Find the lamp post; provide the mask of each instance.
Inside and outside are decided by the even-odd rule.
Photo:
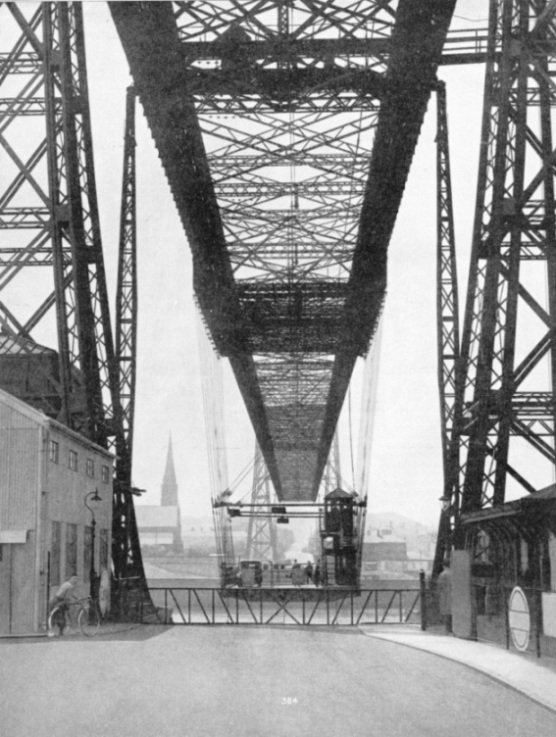
[[[441,503],[442,512],[447,513],[450,509],[451,503],[451,499],[449,495],[445,493],[439,498],[439,502]]]
[[[96,584],[95,559],[95,534],[96,522],[94,509],[88,502],[88,500],[95,503],[102,500],[98,493],[98,487],[94,492],[90,492],[85,496],[84,503],[85,507],[91,512],[92,519],[91,526],[92,530],[91,543],[90,570],[89,569],[90,587],[90,596],[94,601],[96,597],[95,582]]]

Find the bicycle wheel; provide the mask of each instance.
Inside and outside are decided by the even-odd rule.
[[[54,635],[56,629],[58,629],[58,633],[61,637],[66,626],[66,619],[65,614],[61,606],[55,606],[50,613],[48,620],[48,633]]]
[[[100,618],[96,606],[92,605],[85,605],[80,611],[78,617],[78,623],[82,633],[86,636],[94,636],[97,632],[100,626]]]

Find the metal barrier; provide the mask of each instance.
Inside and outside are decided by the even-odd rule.
[[[167,624],[204,625],[230,624],[253,625],[290,625],[351,626],[375,624],[399,624],[414,623],[423,625],[424,619],[421,589],[369,589],[357,591],[328,588],[276,588],[272,589],[246,588],[221,589],[217,588],[167,587],[151,587],[150,591],[153,602],[161,613],[160,621]]]

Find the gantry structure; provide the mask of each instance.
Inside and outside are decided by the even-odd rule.
[[[426,107],[434,85],[454,2],[368,2],[229,2],[113,3],[109,4],[134,80],[193,253],[195,291],[216,350],[231,362],[279,501],[316,499],[339,415],[356,359],[367,352],[385,296],[387,248]]]
[[[354,364],[370,347],[386,291],[387,250],[427,105],[434,90],[443,99],[436,72],[442,64],[486,63],[486,75],[479,179],[467,303],[459,342],[449,163],[445,125],[439,137],[439,283],[440,369],[446,485],[439,557],[460,540],[460,515],[503,504],[511,484],[531,493],[550,480],[554,465],[554,386],[555,232],[552,131],[554,22],[555,2],[544,0],[491,0],[487,32],[448,31],[456,0],[343,0],[189,0],[157,3],[108,3],[193,255],[195,295],[215,349],[230,360],[279,502],[315,501]],[[13,391],[117,454],[113,559],[118,577],[143,578],[132,503],[131,474],[134,363],[133,322],[136,312],[132,133],[126,135],[116,346],[112,335],[98,215],[80,3],[4,4],[0,57],[0,144],[3,158],[0,194],[0,288],[1,356],[21,356],[33,369],[33,382],[13,382]],[[49,277],[38,288],[37,267]],[[22,306],[21,293],[33,297]]]

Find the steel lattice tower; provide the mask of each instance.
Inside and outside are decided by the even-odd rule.
[[[93,155],[81,3],[45,3],[30,6],[7,2],[0,10],[2,14],[2,43],[9,47],[0,51],[0,146],[3,156],[0,222],[2,241],[0,248],[0,354],[25,355],[43,381],[40,387],[13,386],[12,392],[101,445],[114,449],[117,457],[114,504],[113,556],[116,576],[144,579],[127,473],[128,463],[118,392],[118,368],[114,352],[100,230]],[[57,345],[56,351],[44,347],[38,342]]]
[[[493,0],[490,5],[489,36],[476,210],[467,301],[456,383],[456,398],[450,474],[451,520],[456,523],[456,543],[462,545],[457,529],[459,514],[487,509],[552,482],[556,456],[554,442],[556,399],[556,346],[554,336],[556,313],[556,235],[554,185],[553,109],[556,99],[553,79],[555,71],[553,51],[556,35],[553,3],[518,0]]]
[[[251,505],[265,505],[260,507],[255,506],[249,518],[246,551],[245,558],[254,559],[265,561],[277,562],[277,546],[275,522],[271,515],[270,505],[272,492],[270,478],[260,450],[258,446],[256,447],[251,498]]]

